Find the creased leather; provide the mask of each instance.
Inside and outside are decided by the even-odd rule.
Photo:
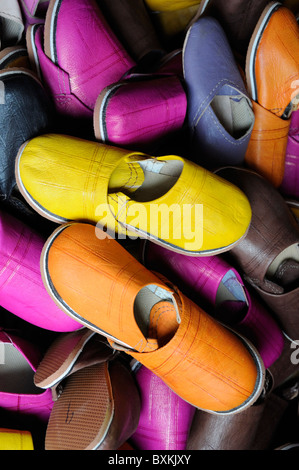
[[[42,249],[46,239],[30,227],[13,216],[1,210],[0,217],[0,305],[10,312],[29,323],[45,329],[60,332],[72,331],[80,328],[81,325],[63,313],[55,304],[48,294],[42,281],[39,263]]]
[[[196,411],[191,428],[187,446],[187,450],[225,450],[238,451],[261,450],[271,450],[272,441],[277,429],[287,410],[288,403],[273,393],[270,393],[263,402],[244,411],[243,413],[233,416],[226,417],[209,415],[201,411]]]
[[[298,93],[299,73],[299,28],[294,14],[279,3],[271,3],[265,9],[260,20],[262,22],[264,14],[267,21],[263,28],[258,24],[251,40],[246,59],[246,76],[248,85],[251,91],[252,97],[258,104],[254,105],[254,111],[256,115],[255,127],[246,157],[248,165],[269,179],[275,187],[279,187],[283,181],[286,152],[290,119],[275,121],[275,117],[281,118],[290,104],[296,109],[296,97]]]
[[[90,118],[92,114],[91,110],[74,95],[71,90],[71,86],[68,74],[57,66],[44,54],[43,47],[43,42],[44,26],[38,24],[29,29],[27,33],[27,41],[31,40],[32,36],[34,39],[34,46],[36,49],[38,56],[38,65],[37,67],[31,54],[29,52],[30,61],[34,69],[36,69],[38,75],[48,92],[55,106],[55,110],[63,116],[69,116],[77,118],[75,119],[84,118],[82,119]]]
[[[127,353],[156,374],[174,391],[183,399],[196,406],[207,410],[237,412],[257,400],[264,386],[264,366],[255,349],[251,349],[248,343],[210,317],[190,300],[181,294],[171,283],[166,284],[144,267],[114,240],[103,236],[99,239],[95,236],[94,227],[84,224],[73,223],[60,228],[49,242],[47,259],[43,261],[45,274],[47,272],[49,294],[58,300],[63,299],[64,308],[69,309],[82,324],[86,324],[124,346]],[[175,296],[180,316],[180,323],[172,339],[162,347],[158,347],[155,339],[146,338],[139,328],[134,315],[134,305],[135,297],[142,287],[151,284],[157,285]],[[70,272],[76,273],[69,284]],[[102,298],[103,302],[99,305],[98,298]],[[50,278],[53,287],[49,289]]]
[[[199,410],[196,411],[192,424],[186,450],[249,450],[253,444],[255,436],[261,421],[265,406],[265,402],[258,405],[253,406],[241,413],[233,416],[214,416]]]
[[[51,92],[58,112],[73,116],[80,116],[84,107],[88,115],[92,115],[95,102],[100,92],[107,86],[119,80],[135,65],[135,61],[131,58],[110,27],[101,11],[94,0],[63,0],[57,1],[51,0],[47,12],[44,29],[44,39],[41,32],[39,36],[33,37],[28,32],[27,41],[32,49],[36,47],[43,80]],[[55,15],[55,30],[52,26],[53,15]],[[63,74],[64,80],[59,76]]]
[[[148,232],[148,224],[153,201],[137,202],[118,187],[119,192],[108,191],[112,173],[121,164],[130,169],[134,162],[148,161],[166,163],[174,161],[183,163],[183,171],[173,187],[158,199],[160,205],[173,208],[174,227],[182,223],[182,205],[202,204],[204,212],[203,223],[203,239],[199,238],[195,239],[195,231],[191,233],[196,216],[194,212],[184,225],[181,238],[173,236],[171,228],[165,237],[161,228],[163,221],[151,224],[150,231],[151,237],[173,246],[180,250],[193,252],[215,250],[225,251],[246,234],[251,218],[251,209],[246,197],[236,186],[230,185],[207,170],[179,156],[151,157],[140,152],[131,152],[126,149],[64,135],[56,134],[46,134],[28,142],[19,153],[16,163],[20,177],[19,188],[27,202],[44,216],[58,222],[72,220],[83,220],[100,225],[107,224],[107,229],[115,233],[124,226],[130,232],[130,222],[136,224],[136,213],[140,213],[139,222],[139,229]],[[126,211],[119,212],[119,204],[126,206]],[[217,213],[217,228],[214,222]],[[132,236],[137,235],[131,231]]]
[[[182,399],[175,393],[158,377],[151,371],[142,365],[137,371],[135,376],[141,398],[140,419],[135,433],[131,436],[130,441],[136,449],[149,450],[185,450],[190,428],[196,409],[191,405]]]
[[[285,110],[292,100],[298,94],[299,72],[299,28],[294,14],[287,8],[280,6],[271,16],[262,34],[255,58],[255,78],[257,86],[257,100],[259,104],[277,116],[281,117]]]
[[[245,156],[245,161],[248,166],[269,180],[275,187],[279,187],[283,182],[285,167],[285,160],[288,141],[288,137],[290,125],[290,119],[284,120],[272,113],[253,101],[252,100],[253,109],[255,116],[255,121],[252,133]]]
[[[0,79],[3,86],[1,89],[1,99],[3,102],[0,106],[0,124],[1,130],[0,153],[0,199],[5,199],[9,197],[16,183],[14,166],[17,153],[20,147],[25,141],[52,129],[53,121],[53,108],[50,100],[42,85],[32,73],[17,69],[9,69],[0,72]]]
[[[174,76],[156,77],[152,76],[147,79],[137,78],[117,83],[103,90],[97,101],[94,114],[94,120],[95,134],[98,139],[108,144],[144,150],[157,143],[167,136],[182,129],[185,120],[187,108],[187,99],[183,85],[178,77]],[[101,128],[105,128],[105,136],[99,130],[99,120],[102,124]],[[101,106],[104,99],[105,105]]]

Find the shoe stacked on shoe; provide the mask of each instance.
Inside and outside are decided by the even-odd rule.
[[[299,340],[299,270],[298,163],[299,29],[294,2],[200,0],[24,0],[4,1],[0,13],[0,370],[0,448],[4,450],[109,450],[113,451],[258,450],[285,448],[284,417],[298,418],[299,374],[297,355]],[[297,443],[294,434],[288,441]]]

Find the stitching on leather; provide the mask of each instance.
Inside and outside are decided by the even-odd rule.
[[[90,206],[90,210],[92,210],[94,215],[96,213],[95,200],[95,196],[97,192],[96,190],[97,186],[97,183],[103,179],[101,177],[102,173],[103,163],[105,159],[105,157],[108,151],[108,149],[102,153],[99,160],[97,161],[96,170],[93,180],[93,185],[91,189],[91,193],[93,197],[91,202],[91,206],[93,205],[93,210]],[[95,155],[98,155],[98,148],[96,148],[95,151]]]
[[[153,351],[155,351],[157,348],[157,342],[154,340],[147,340],[145,343],[143,339],[142,339],[135,345],[134,349],[140,353],[144,352],[147,347]],[[143,346],[142,350],[141,347],[141,346]]]
[[[227,80],[227,79],[223,79],[219,81],[218,81],[214,87],[207,96],[201,104],[198,109],[192,121],[192,123],[193,125],[195,121],[199,120],[201,116],[204,112],[206,108],[205,105],[206,103],[214,93],[222,82],[228,84],[229,84],[237,88],[238,88],[238,85],[233,82]],[[203,111],[202,110],[201,112],[202,108],[204,108]]]
[[[32,267],[24,265],[23,261],[26,255],[27,255],[32,242],[33,237],[32,233],[26,243],[26,246],[24,251],[20,260],[16,260],[13,258],[14,254],[18,251],[18,247],[22,244],[22,242],[25,238],[25,231],[23,230],[18,240],[13,252],[11,254],[7,260],[5,264],[1,270],[1,275],[6,269],[10,269],[9,266],[10,262],[15,262],[16,264],[9,276],[5,281],[0,287],[2,290],[4,286],[9,283],[14,276],[21,265],[23,265],[28,269],[29,269],[35,273],[37,273],[37,271],[32,270]],[[23,273],[22,272],[22,276],[35,284],[39,286],[39,284],[35,282],[36,281],[32,278],[27,276]]]
[[[107,41],[110,45],[112,51],[109,55],[105,57],[105,61],[113,57],[114,56],[116,57],[115,61],[117,62],[121,62],[123,64],[127,66],[129,62],[128,57],[124,48],[120,43],[118,48],[117,46],[118,46],[117,42],[112,41],[110,35],[103,24],[101,17],[96,17],[95,22],[105,37]],[[98,67],[96,66],[100,63],[100,59],[98,62],[94,63],[93,68]],[[84,42],[84,38],[81,34],[80,28],[79,30],[78,28],[78,32],[81,36]],[[107,66],[105,70],[108,68]],[[89,76],[88,81],[90,78]],[[126,55],[126,57],[123,56]],[[110,30],[109,26],[108,27]]]
[[[259,287],[266,295],[267,293],[274,294],[281,294],[281,292],[277,289],[274,284],[265,280],[262,283],[259,279],[255,278],[250,278],[245,276],[245,278],[251,285]],[[266,286],[268,290],[266,292],[264,289]]]
[[[90,201],[90,195],[94,195],[95,191],[91,190],[93,189],[92,187],[90,191],[89,189],[90,183],[91,182],[94,176],[92,172],[92,168],[96,161],[97,149],[96,145],[93,150],[92,156],[89,161],[89,165],[85,180],[84,189],[84,195],[83,199],[84,213],[87,217],[88,219],[88,207],[90,207],[90,210],[93,211],[93,206],[92,204],[88,204],[88,198]],[[102,163],[106,152],[103,154],[98,166],[102,168]],[[95,183],[95,178],[94,180],[94,185]]]
[[[115,216],[116,221],[120,222],[121,218],[120,218],[123,211],[126,210],[127,212],[128,208],[128,205],[130,201],[128,200],[124,202],[123,202],[121,207],[118,213],[114,213],[114,218]],[[108,198],[108,205],[109,203],[109,198],[113,200],[118,206],[119,202],[120,197],[118,200],[116,199],[111,195],[109,195]],[[121,222],[125,223],[126,219],[126,215],[125,213],[124,220]],[[113,209],[113,206],[112,207]]]
[[[279,269],[279,275],[282,275],[291,268],[292,269],[298,270],[296,269],[298,269],[298,265],[297,264],[289,263],[291,264],[281,266]]]
[[[271,135],[271,134],[280,133],[280,137],[277,138],[282,138],[287,136],[288,134],[288,127],[286,126],[275,129],[256,129],[252,132],[255,133],[267,133]],[[283,134],[281,133],[284,132]]]
[[[153,315],[151,324],[149,326],[149,333],[151,333],[157,337],[157,332],[158,324],[160,320],[165,313],[172,312],[173,314],[174,310],[168,306],[162,306],[164,307],[159,307],[159,308],[155,310],[154,315]]]
[[[131,189],[137,181],[138,177],[138,173],[133,163],[129,162],[128,165],[130,172],[130,174],[127,181],[124,185],[126,188]],[[134,178],[133,176],[133,171],[131,170],[134,170],[135,174]],[[130,185],[130,180],[133,180],[131,184]]]
[[[273,108],[268,111],[272,112],[274,114],[279,116],[279,115],[283,109],[281,108]]]
[[[218,129],[220,133],[224,138],[226,141],[233,145],[238,146],[242,145],[244,141],[248,137],[248,133],[242,138],[238,141],[233,140],[233,137],[231,141],[223,132],[217,121],[216,121],[212,112],[208,107],[207,111],[212,119],[214,123]],[[197,121],[196,126],[198,123]]]
[[[135,177],[133,182],[131,186],[130,186],[131,188],[135,186],[138,180],[138,172],[135,166],[135,165],[130,163],[130,166],[132,166],[132,170],[133,169],[135,173]]]

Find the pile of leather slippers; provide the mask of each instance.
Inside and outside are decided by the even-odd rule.
[[[299,1],[189,0],[2,0],[0,11],[0,450],[101,450],[120,451],[299,450],[298,398],[299,394]]]

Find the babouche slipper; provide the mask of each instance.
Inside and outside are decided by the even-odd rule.
[[[149,145],[157,145],[165,137],[181,130],[185,121],[187,106],[187,98],[181,79],[175,75],[166,74],[162,76],[134,74],[127,79],[110,85],[99,94],[94,111],[94,130],[96,138],[104,143],[130,148],[147,149]]]
[[[106,337],[114,349],[120,349],[154,372],[179,396],[194,406],[212,413],[237,413],[252,405],[259,397],[263,391],[265,379],[265,368],[257,350],[247,339],[216,321],[186,297],[168,281],[145,268],[115,240],[93,225],[74,222],[62,225],[56,229],[45,244],[41,258],[41,270],[45,286],[53,300],[68,314],[87,327]]]
[[[255,123],[245,159],[247,165],[268,179],[275,187],[279,187],[283,181],[287,144],[292,112],[298,108],[299,58],[299,27],[295,15],[279,2],[269,2],[263,11],[252,35],[249,45],[246,60],[246,75],[247,87],[252,100],[255,117]]]
[[[80,323],[75,322],[67,315],[61,311],[49,296],[44,286],[41,276],[39,263],[42,250],[46,238],[31,228],[31,225],[24,223],[16,217],[0,209],[0,306],[4,308],[12,314],[20,318],[24,321],[47,330],[59,332],[68,332],[81,328]]]
[[[250,98],[224,30],[218,21],[212,17],[201,17],[188,29],[183,46],[183,63],[185,83],[188,100],[187,123],[189,138],[189,145],[193,160],[205,167],[212,170],[222,165],[243,165],[248,145],[250,141],[255,119]]]
[[[71,117],[92,118],[93,109],[98,95],[104,87],[122,78],[135,64],[110,27],[95,0],[51,0],[46,15],[45,24],[35,24],[30,26],[26,33],[26,42],[32,65],[51,94],[58,113]]]
[[[172,155],[156,157],[70,136],[51,134],[41,136],[26,142],[20,149],[16,160],[15,171],[19,189],[25,199],[38,213],[57,223],[72,221],[86,221],[108,229],[110,235],[124,238],[128,236],[146,238],[180,252],[191,255],[203,255],[226,251],[239,242],[247,233],[251,219],[251,210],[248,200],[238,188],[203,168],[179,156]]]
[[[45,439],[45,450],[117,450],[134,433],[137,427],[140,413],[140,401],[138,389],[129,367],[116,358],[119,353],[112,348],[104,337],[87,328],[79,331],[60,335],[51,345],[45,354],[37,369],[34,380],[36,386],[46,389],[51,388],[55,399],[47,427]]]

